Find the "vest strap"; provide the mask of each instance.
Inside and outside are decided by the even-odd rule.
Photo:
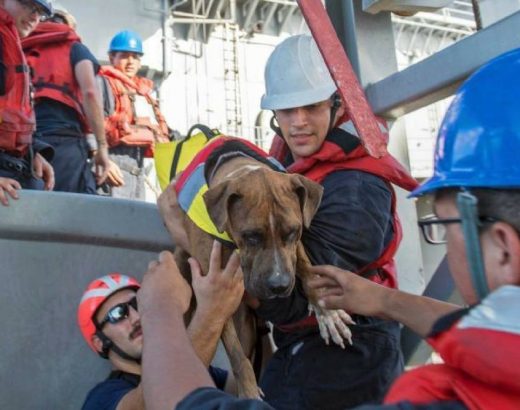
[[[81,107],[81,103],[67,86],[61,86],[56,84],[44,82],[45,81],[39,81],[33,84],[35,89],[44,88],[48,88],[60,91],[68,96],[74,100]]]
[[[18,73],[26,73],[30,72],[30,70],[29,66],[25,65],[21,64],[23,65],[16,65],[15,68],[15,72]]]

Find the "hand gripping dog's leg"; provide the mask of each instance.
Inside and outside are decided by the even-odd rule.
[[[309,301],[309,312],[315,314],[318,322],[321,337],[325,340],[326,344],[329,344],[331,338],[335,344],[345,348],[344,339],[352,345],[352,335],[350,330],[347,325],[355,323],[347,312],[340,310],[330,310],[322,308],[318,305],[318,296],[315,291],[309,289],[306,285],[306,281],[311,275],[309,268],[310,262],[306,254],[302,242],[298,244],[297,256],[298,260],[297,265],[297,274],[302,280],[307,297]]]

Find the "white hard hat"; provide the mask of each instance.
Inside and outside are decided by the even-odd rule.
[[[276,47],[268,59],[265,70],[265,83],[266,91],[261,100],[261,108],[272,110],[300,107],[326,100],[335,92],[337,88],[314,40],[310,35],[303,34],[290,37],[285,40]]]

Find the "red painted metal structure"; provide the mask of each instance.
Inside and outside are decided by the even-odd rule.
[[[376,118],[369,104],[348,58],[323,5],[320,0],[296,0],[334,80],[337,86],[348,115],[352,121],[365,148],[370,155],[377,158],[384,156],[387,152],[388,134],[383,132],[380,128],[380,123],[385,121]]]

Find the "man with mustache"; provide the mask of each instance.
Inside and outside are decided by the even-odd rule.
[[[143,395],[141,385],[141,360],[144,335],[141,326],[136,296],[141,284],[136,279],[117,273],[112,273],[91,282],[84,293],[78,308],[78,324],[87,344],[102,357],[110,361],[113,369],[108,378],[93,388],[88,394],[83,406],[83,410],[114,409],[122,410],[137,409],[144,409]],[[215,243],[210,264],[209,275],[201,276],[200,267],[194,259],[189,260],[192,271],[192,283],[197,302],[197,306],[188,327],[191,342],[201,361],[207,367],[216,386],[234,394],[236,389],[233,377],[229,377],[227,371],[209,365],[213,359],[224,323],[234,312],[240,303],[243,292],[243,279],[237,254],[232,255],[225,268],[220,268],[221,243]],[[161,254],[161,259],[174,264],[172,255],[166,252]],[[156,262],[151,262],[150,267],[156,266]],[[218,305],[218,309],[213,308]]]
[[[46,159],[51,159],[53,152],[51,147],[33,138],[32,134],[35,129],[35,118],[30,93],[30,77],[29,68],[21,48],[21,39],[28,36],[36,27],[41,20],[53,13],[50,3],[45,0],[0,0],[0,202],[4,205],[8,205],[8,195],[15,199],[17,198],[16,190],[21,188],[51,190],[54,185],[54,174],[52,168]]]

